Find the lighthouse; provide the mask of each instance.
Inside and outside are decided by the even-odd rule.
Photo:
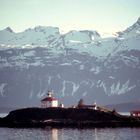
[[[54,107],[58,107],[58,101],[54,96],[53,98],[52,93],[53,92],[49,91],[48,90],[47,97],[41,100],[41,107],[44,108]]]

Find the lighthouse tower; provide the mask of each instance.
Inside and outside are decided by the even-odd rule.
[[[41,107],[45,108],[54,107],[58,107],[58,101],[54,96],[53,98],[52,93],[53,92],[49,91],[48,90],[47,97],[41,100]]]

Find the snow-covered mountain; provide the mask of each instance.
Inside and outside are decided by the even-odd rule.
[[[101,37],[100,36],[96,31],[92,31],[84,30],[82,31],[71,31],[64,35],[64,40],[66,43],[70,43],[68,42],[73,43],[86,43],[91,42]]]
[[[100,35],[95,31],[90,31],[86,30],[80,31],[69,31],[71,32],[64,34],[66,35],[61,35],[59,31],[59,28],[55,27],[48,27],[42,26],[38,26],[32,29],[28,29],[23,32],[19,33],[14,33],[10,27],[8,27],[0,32],[0,42],[1,44],[12,45],[24,45],[28,44],[35,45],[50,45],[54,46],[54,45],[59,43],[77,42],[84,43],[91,42],[91,41],[96,39],[100,37]]]
[[[134,37],[138,35],[140,35],[140,17],[139,17],[136,23],[129,27],[124,31],[122,32],[118,32],[119,37],[123,37],[121,38],[125,37],[123,38],[129,38]]]
[[[14,33],[10,27],[8,27],[5,29],[1,31],[0,32],[0,42],[1,44],[12,45],[23,45],[27,44],[36,45],[46,45],[50,44],[54,42],[58,39],[60,38],[60,36],[59,29],[56,27],[48,27],[38,26],[33,29],[28,29],[23,32],[19,33]]]
[[[1,106],[23,106],[38,105],[40,99],[46,95],[47,90],[53,90],[55,96],[65,103],[70,104],[76,103],[80,98],[84,98],[87,103],[91,103],[95,101],[100,104],[107,104],[127,102],[138,101],[140,100],[140,96],[139,92],[140,88],[140,33],[139,35],[140,27],[140,17],[136,23],[129,27],[124,32],[118,32],[118,36],[114,37],[102,38],[98,32],[85,30],[81,31],[71,31],[65,34],[60,33],[58,27],[50,27],[38,26],[32,29],[28,29],[20,33],[16,33],[9,27],[0,31],[0,103]]]

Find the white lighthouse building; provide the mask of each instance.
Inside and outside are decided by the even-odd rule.
[[[58,100],[54,97],[52,96],[52,92],[50,91],[48,91],[47,97],[41,100],[41,107],[45,108],[52,107],[58,107]]]

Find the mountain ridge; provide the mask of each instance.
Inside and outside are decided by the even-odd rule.
[[[127,102],[135,102],[140,99],[139,91],[140,89],[140,79],[139,75],[140,71],[140,35],[136,32],[138,28],[132,28],[135,30],[130,34],[125,32],[125,36],[121,36],[102,38],[96,32],[92,31],[91,32],[87,31],[82,32],[76,31],[61,35],[57,28],[49,28],[51,35],[44,31],[44,27],[40,26],[38,28],[30,29],[25,31],[28,36],[18,33],[18,38],[11,36],[12,32],[6,31],[0,31],[0,41],[2,41],[0,47],[0,106],[31,106],[40,104],[40,99],[46,95],[47,90],[53,90],[56,97],[67,105],[77,103],[80,98],[84,98],[87,103],[91,103],[96,100],[100,105]],[[91,39],[92,33],[95,38]],[[9,41],[8,45],[3,43]]]

